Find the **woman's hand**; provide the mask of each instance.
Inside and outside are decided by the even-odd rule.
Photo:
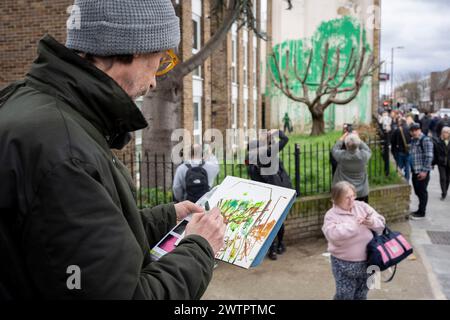
[[[370,228],[371,227],[374,225],[374,219],[372,215],[372,213],[368,213],[365,217],[366,218],[359,218],[358,221],[360,225],[365,225],[365,226]]]

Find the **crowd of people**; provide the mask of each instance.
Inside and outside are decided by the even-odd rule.
[[[173,52],[180,42],[180,24],[170,0],[135,1],[125,5],[122,1],[76,0],[75,4],[82,14],[79,28],[67,28],[67,43],[62,44],[47,34],[39,43],[38,56],[24,78],[0,90],[0,193],[10,195],[0,198],[0,248],[2,268],[0,275],[0,299],[171,299],[175,300],[200,299],[212,277],[216,254],[223,247],[226,227],[219,208],[207,209],[194,204],[202,195],[209,191],[219,171],[218,160],[202,145],[193,145],[190,158],[177,168],[172,189],[177,202],[144,209],[138,208],[130,175],[110,149],[123,149],[130,140],[130,132],[145,128],[148,124],[134,101],[154,89],[157,84],[156,78],[167,74],[177,63]],[[385,219],[368,205],[369,188],[366,165],[372,153],[356,132],[347,131],[331,151],[336,165],[331,193],[333,206],[326,215],[323,228],[332,256],[332,269],[336,282],[336,299],[366,299],[367,260],[366,246],[375,232],[383,231]],[[442,198],[446,197],[449,185],[450,161],[449,151],[450,125],[447,118],[437,122],[432,118],[417,119],[394,112],[380,116],[381,129],[395,142],[395,158],[404,168],[406,177],[410,165],[414,188],[420,200],[419,210],[411,217],[424,218],[428,194],[426,190],[432,165],[438,165],[441,176]],[[279,153],[289,140],[282,130],[272,130],[249,143],[249,175],[254,180],[292,189],[291,181],[278,155],[270,155],[272,145]],[[173,251],[157,261],[151,260],[150,249],[180,221],[189,215],[193,215],[185,230],[185,236]],[[283,225],[269,251],[269,258],[274,260],[286,250]],[[82,269],[82,287],[68,286],[71,267]],[[265,148],[272,162],[263,164],[258,158],[260,148]],[[264,166],[270,167],[274,160],[278,165],[278,170],[269,175],[260,174]],[[292,123],[287,113],[284,119],[284,130],[293,131]],[[107,22],[103,13],[108,12]]]
[[[372,155],[371,149],[348,123],[343,129],[343,134],[331,150],[330,158],[333,169],[333,175],[331,195],[333,206],[326,214],[322,230],[328,242],[328,250],[331,255],[332,272],[336,283],[335,299],[366,299],[368,291],[367,284],[367,259],[366,246],[373,237],[373,232],[382,232],[385,227],[385,218],[369,205],[369,183],[367,165]],[[432,116],[425,115],[422,119],[409,115],[403,115],[399,112],[384,113],[379,116],[379,123],[384,137],[389,139],[392,154],[399,168],[407,181],[411,180],[416,194],[419,199],[419,208],[408,216],[414,220],[423,219],[426,214],[428,195],[427,187],[430,180],[430,174],[434,165],[438,165],[442,190],[441,200],[445,200],[450,182],[450,128],[447,124],[448,118],[443,118],[438,121]],[[272,164],[261,165],[257,155],[263,148],[263,154],[269,154],[271,144],[278,143],[278,153],[285,147],[289,140],[282,130],[272,130],[248,144],[249,169],[249,176],[252,180],[292,188],[291,180],[277,154],[274,159],[279,162],[279,171],[272,175],[261,175],[261,169]],[[284,224],[269,250],[268,257],[273,260],[277,260],[277,254],[282,254],[287,249],[283,241]],[[189,186],[187,182],[183,183],[189,169],[182,165],[178,168],[174,185],[174,195],[187,194],[175,191],[180,185]],[[213,158],[209,170],[215,178],[218,171],[217,159]],[[194,160],[194,165],[204,165],[207,170],[208,163],[206,158]],[[211,177],[206,173],[205,184]],[[210,185],[203,190],[209,190]],[[186,199],[185,195],[179,199]]]
[[[418,210],[412,213],[411,218],[416,219],[420,219],[425,217],[428,198],[428,193],[427,189],[430,177],[430,173],[437,164],[438,168],[441,188],[441,200],[444,201],[447,197],[449,185],[450,155],[448,131],[450,127],[450,118],[446,115],[441,117],[437,114],[430,114],[426,111],[422,116],[410,114],[406,114],[399,110],[394,110],[389,112],[385,111],[380,114],[378,120],[380,131],[385,139],[390,142],[391,152],[399,169],[407,181],[412,181],[415,192],[419,199],[420,204]]]
[[[357,132],[350,130],[344,126],[344,134],[334,146],[331,153],[331,158],[333,169],[333,184],[331,192],[333,206],[326,214],[322,230],[328,242],[328,251],[331,255],[332,272],[335,279],[336,289],[335,299],[348,299],[353,300],[366,299],[368,291],[367,284],[368,275],[367,252],[366,247],[376,233],[381,233],[385,227],[385,219],[368,204],[369,187],[368,183],[367,164],[371,156],[370,148],[360,139]],[[446,199],[450,181],[450,122],[447,116],[439,118],[435,115],[424,114],[423,118],[410,114],[403,114],[399,111],[381,112],[378,121],[382,136],[390,143],[391,151],[398,167],[408,182],[411,178],[415,193],[419,200],[419,206],[417,210],[410,213],[409,218],[413,220],[425,219],[428,200],[428,187],[431,172],[436,164],[438,167],[442,192],[441,201]]]

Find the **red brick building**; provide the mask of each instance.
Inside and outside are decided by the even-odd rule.
[[[223,45],[199,68],[190,75],[184,78],[181,117],[181,125],[199,137],[209,128],[217,128],[224,132],[228,128],[261,128],[261,110],[260,75],[261,41],[245,28],[238,30],[235,25]],[[0,24],[0,87],[24,77],[36,55],[37,42],[46,32],[64,44],[66,36],[66,23],[73,0],[2,0],[0,4],[1,19]],[[180,59],[187,59],[201,49],[219,27],[211,15],[210,0],[173,0],[181,20],[182,40],[180,46]],[[256,0],[255,15],[261,15],[261,0]],[[134,144],[128,144],[126,154],[135,154]]]

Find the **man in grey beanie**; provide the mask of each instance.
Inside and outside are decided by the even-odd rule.
[[[39,43],[38,56],[25,78],[0,91],[0,216],[0,299],[200,299],[212,276],[215,254],[223,245],[225,226],[219,210],[215,208],[207,215],[202,208],[190,202],[163,205],[150,209],[138,210],[134,196],[136,192],[130,174],[112,152],[111,148],[120,149],[129,141],[130,132],[147,127],[147,122],[132,100],[156,87],[156,76],[169,72],[177,62],[172,50],[177,47],[180,39],[179,21],[169,0],[130,0],[126,1],[76,0],[68,22],[67,42],[65,46],[47,35]],[[186,236],[173,251],[157,261],[151,261],[150,250],[179,220],[192,213],[193,218],[186,228]]]

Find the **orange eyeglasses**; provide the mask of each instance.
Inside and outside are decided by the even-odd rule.
[[[179,59],[175,53],[173,49],[170,49],[165,52],[165,56],[161,59],[160,65],[156,74],[156,76],[161,76],[166,74],[170,71],[179,63]]]

